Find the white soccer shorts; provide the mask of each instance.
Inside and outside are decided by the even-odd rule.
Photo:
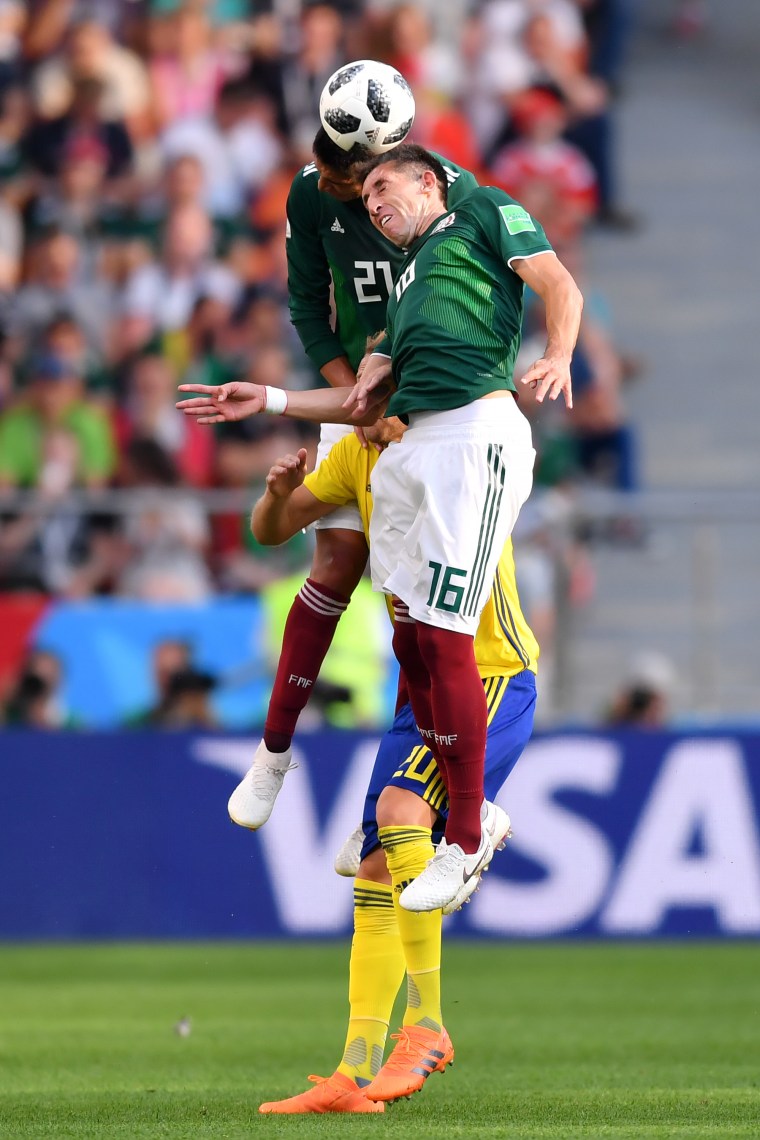
[[[355,531],[363,533],[364,527],[358,507],[353,504],[340,506],[326,516],[315,521],[313,525],[315,530],[326,529],[339,529]],[[338,424],[321,424],[320,437],[316,458],[317,466],[327,455],[333,446],[343,437],[352,433],[354,429],[349,426]]]
[[[501,551],[530,492],[535,457],[529,424],[512,397],[481,400],[453,411],[424,413],[413,416],[401,443],[391,444],[379,458],[372,475],[373,511],[370,527],[370,561],[374,588],[398,596],[408,607],[412,617],[427,624],[473,635],[490,592]]]

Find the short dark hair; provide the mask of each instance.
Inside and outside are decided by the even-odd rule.
[[[426,169],[434,173],[439,190],[442,196],[444,205],[447,205],[448,195],[448,180],[445,169],[440,160],[433,154],[418,144],[403,143],[398,146],[375,157],[363,167],[361,174],[363,182],[373,170],[382,165],[393,164],[407,170],[420,178]]]
[[[314,157],[322,164],[342,176],[349,176],[357,165],[363,165],[369,162],[373,156],[367,147],[357,143],[348,150],[344,150],[333,141],[323,127],[319,127],[313,142],[312,149]]]

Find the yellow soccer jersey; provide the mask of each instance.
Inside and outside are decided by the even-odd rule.
[[[512,676],[525,669],[536,672],[539,650],[535,638],[522,613],[517,592],[511,538],[505,545],[500,558],[492,592],[481,616],[474,643],[475,658],[482,678],[501,675]],[[321,502],[339,505],[356,501],[367,538],[372,507],[371,474],[379,455],[374,447],[363,448],[353,432],[337,442],[315,470],[305,478],[305,486]]]

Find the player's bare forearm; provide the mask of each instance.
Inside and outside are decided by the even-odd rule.
[[[544,356],[550,359],[561,358],[570,361],[577,341],[583,305],[583,297],[568,272],[561,280],[549,290],[544,298],[546,310],[547,344]]]
[[[299,531],[292,520],[289,500],[275,496],[268,488],[254,506],[251,518],[251,531],[258,542],[266,546],[276,546],[285,542]]]
[[[209,424],[234,421],[265,413],[269,404],[271,411],[271,392],[268,398],[265,387],[244,382],[232,382],[224,385],[210,386],[195,384],[180,384],[180,392],[196,392],[200,395],[177,402],[177,408],[201,424]],[[371,402],[362,416],[354,416],[343,405],[347,395],[344,387],[337,388],[296,391],[273,390],[286,398],[286,407],[279,413],[288,418],[305,420],[309,422],[370,425],[377,419],[382,396]]]
[[[251,517],[251,529],[254,536],[262,545],[273,546],[284,543],[317,520],[332,512],[335,508],[333,504],[324,503],[317,499],[305,487],[301,487],[287,499],[277,498],[267,489],[255,505]]]
[[[253,508],[251,520],[251,529],[254,536],[262,545],[280,545],[317,519],[335,508],[317,499],[303,484],[306,473],[307,449],[300,449],[297,454],[283,456],[274,463],[266,479],[266,490]]]
[[[320,369],[321,374],[332,388],[340,388],[353,387],[356,381],[356,376],[348,361],[347,357],[341,356],[327,362]]]
[[[547,344],[543,356],[533,364],[520,379],[520,383],[536,387],[536,399],[540,404],[547,395],[554,401],[563,392],[568,408],[572,408],[572,390],[570,374],[570,364],[578,335],[583,305],[583,298],[573,278],[554,255],[546,254],[532,259],[525,259],[515,264],[516,273],[543,299],[546,312]]]
[[[352,417],[351,410],[344,407],[346,396],[345,386],[337,388],[310,390],[297,392],[288,394],[288,408],[285,414],[289,417],[320,423],[327,423],[371,425],[378,418],[379,406],[385,397],[382,393],[369,403],[362,416]]]

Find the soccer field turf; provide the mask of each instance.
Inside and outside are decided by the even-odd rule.
[[[483,1137],[736,1137],[760,1135],[760,955],[757,946],[742,944],[507,945],[451,943],[445,950],[444,997],[447,1024],[457,1052],[455,1067],[430,1079],[421,1094],[373,1117],[261,1117],[257,1104],[303,1090],[308,1073],[330,1074],[339,1059],[345,1031],[346,945],[203,944],[0,947],[0,1137],[210,1138],[335,1136],[412,1138]],[[192,1032],[183,1038],[173,1028],[182,1016],[191,1018]]]

